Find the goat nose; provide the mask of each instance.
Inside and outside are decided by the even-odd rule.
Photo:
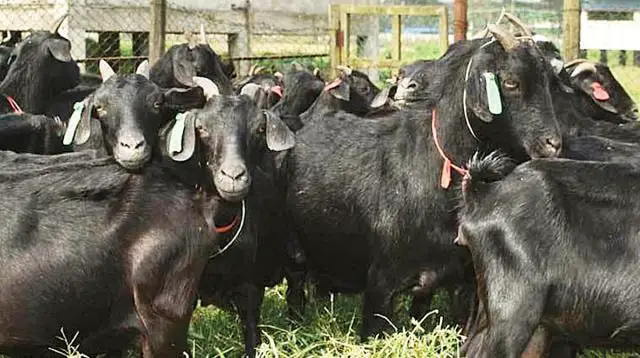
[[[401,87],[405,87],[404,88],[413,90],[417,88],[417,82],[409,78],[405,78],[400,82]]]
[[[561,137],[557,136],[550,136],[545,139],[545,144],[546,148],[549,153],[549,157],[554,157],[558,155],[561,149],[562,145],[562,141]]]
[[[246,167],[243,165],[235,164],[237,165],[231,165],[223,166],[221,169],[221,173],[226,176],[234,180],[236,180],[240,178],[246,174]]]
[[[123,148],[138,149],[144,146],[145,142],[146,141],[143,140],[139,141],[120,141],[120,146],[125,147]]]

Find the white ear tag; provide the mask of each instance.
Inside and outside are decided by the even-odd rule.
[[[185,127],[186,113],[180,113],[176,115],[175,121],[176,121],[171,131],[170,143],[169,144],[169,149],[171,153],[180,153],[182,150],[182,144]]]
[[[80,122],[85,105],[84,101],[74,103],[74,111],[71,116],[68,123],[68,127],[63,138],[63,145],[70,145],[74,139],[75,133]]]

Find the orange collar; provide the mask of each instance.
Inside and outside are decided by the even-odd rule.
[[[447,157],[439,143],[437,136],[436,125],[437,117],[437,113],[435,107],[432,111],[432,134],[435,145],[440,155],[444,160],[441,177],[440,183],[441,187],[445,189],[449,188],[451,181],[451,168],[457,172],[464,177],[468,174],[467,170],[452,163],[452,161]]]

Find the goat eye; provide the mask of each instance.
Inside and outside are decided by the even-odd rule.
[[[264,133],[266,130],[266,126],[267,125],[264,124],[260,125],[258,129],[259,133]]]
[[[505,80],[503,83],[505,88],[510,89],[516,89],[518,86],[519,85],[518,82],[511,80]]]
[[[161,102],[160,101],[156,101],[153,103],[153,107],[157,109],[160,108],[161,104]]]
[[[196,130],[197,130],[201,139],[205,139],[209,137],[209,132],[204,128],[200,125],[198,126],[196,126]]]
[[[101,106],[97,105],[99,106],[95,106],[95,110],[98,117],[99,118],[103,117],[107,114],[105,109]]]

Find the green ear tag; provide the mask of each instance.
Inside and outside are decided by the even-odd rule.
[[[486,85],[487,99],[490,113],[497,115],[502,114],[502,109],[501,98],[499,90],[497,83],[495,74],[490,72],[484,72],[483,75],[485,79]]]
[[[85,105],[84,101],[74,103],[74,111],[69,119],[68,123],[68,127],[63,138],[63,145],[69,145],[72,143],[75,133],[80,122]]]
[[[175,123],[171,131],[170,141],[169,146],[170,153],[180,153],[182,150],[182,143],[185,127],[186,113],[180,113],[176,115]]]

